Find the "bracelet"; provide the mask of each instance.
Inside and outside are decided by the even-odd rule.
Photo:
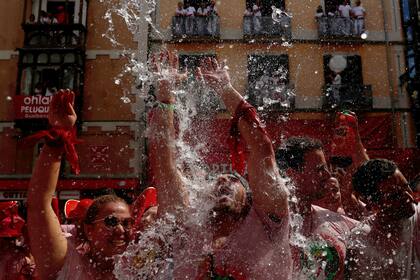
[[[166,103],[158,101],[157,101],[154,107],[161,108],[159,109],[170,111],[174,111],[176,107],[175,104],[171,103]]]

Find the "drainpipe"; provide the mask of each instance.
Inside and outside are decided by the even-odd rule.
[[[389,86],[389,95],[391,104],[392,122],[392,143],[394,148],[397,148],[396,125],[395,108],[396,100],[394,94],[394,87],[393,76],[390,69],[391,63],[392,61],[389,46],[390,48],[389,35],[387,29],[387,22],[385,6],[384,0],[381,0],[381,3],[383,15],[383,25],[385,40],[386,53],[387,69],[388,78]]]

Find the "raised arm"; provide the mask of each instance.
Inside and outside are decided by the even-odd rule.
[[[238,126],[240,133],[246,144],[249,153],[247,156],[247,163],[249,179],[249,183],[252,190],[254,206],[268,215],[281,218],[288,214],[287,192],[283,183],[280,178],[275,161],[275,156],[271,140],[262,128],[257,127],[245,117],[240,117]],[[244,101],[242,96],[232,87],[227,69],[224,65],[219,66],[215,59],[212,60],[208,59],[202,65],[198,76],[203,78],[206,82],[222,99],[229,112],[234,115],[237,110],[238,106],[242,106]]]
[[[152,109],[150,121],[150,130],[148,139],[149,147],[149,161],[153,176],[153,182],[158,194],[158,214],[173,213],[180,207],[184,207],[188,205],[188,198],[185,187],[175,161],[175,142],[174,111],[175,97],[172,91],[184,76],[177,71],[178,59],[175,54],[166,52],[159,55],[159,58],[155,55],[152,60],[152,67],[158,79],[157,90],[156,94],[157,98],[157,106]],[[169,64],[166,70],[161,68],[165,63]]]
[[[41,279],[56,279],[56,275],[62,268],[67,251],[67,241],[61,231],[60,224],[51,206],[52,197],[55,191],[58,179],[61,160],[64,148],[46,144],[43,148],[37,161],[30,181],[28,193],[28,229],[32,251],[37,267]],[[58,127],[70,131],[75,123],[76,119],[76,114],[73,109],[72,105],[74,102],[74,93],[69,91],[64,91],[60,90],[53,98],[50,106],[49,119],[50,124],[54,127]]]
[[[352,176],[356,171],[364,162],[369,160],[369,157],[363,144],[360,135],[357,118],[354,123],[350,122],[349,124],[355,132],[355,142],[354,153],[352,157],[352,165],[348,169],[343,172],[345,173],[337,176],[340,183],[340,190],[342,198],[342,203],[345,211],[347,215],[354,219],[359,220],[363,219],[366,214],[366,210],[363,204],[354,194],[352,184]]]

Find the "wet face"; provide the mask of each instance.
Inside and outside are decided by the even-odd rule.
[[[123,253],[125,250],[131,237],[131,229],[133,224],[133,220],[130,213],[128,205],[122,202],[108,202],[100,210],[93,224],[85,225],[85,231],[89,241],[93,254],[106,257],[110,257],[114,255]]]
[[[379,200],[376,207],[386,215],[390,216],[394,219],[403,219],[411,217],[415,212],[415,205],[414,194],[410,188],[408,183],[406,179],[402,173],[397,169],[393,175],[388,179],[382,182],[378,185],[379,193]]]
[[[292,171],[292,177],[295,183],[297,191],[298,192],[307,199],[314,200],[318,200],[322,198],[329,193],[330,189],[327,189],[327,185],[331,177],[331,174],[328,168],[325,156],[322,150],[313,150],[308,152],[304,156],[304,163],[301,170],[297,171]],[[333,188],[335,184],[331,184],[331,188]]]
[[[342,207],[341,194],[338,180],[336,178],[332,177],[330,178],[329,178],[324,186],[324,194],[322,198],[314,201],[311,203],[313,204],[335,212],[341,207]]]
[[[215,183],[214,188],[215,205],[213,210],[217,213],[230,213],[239,215],[245,205],[246,201],[246,194],[245,189],[242,185],[238,178],[231,175],[224,174],[218,177]]]

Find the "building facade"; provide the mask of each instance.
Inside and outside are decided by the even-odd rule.
[[[221,60],[226,60],[230,70],[233,85],[260,109],[276,145],[281,145],[282,139],[294,135],[306,135],[319,138],[328,146],[331,138],[332,124],[336,112],[345,108],[357,112],[363,140],[371,155],[391,158],[402,164],[397,154],[415,147],[416,131],[410,98],[400,78],[406,71],[405,40],[400,2],[396,0],[361,1],[367,15],[354,19],[338,16],[337,8],[342,1],[334,0],[304,1],[280,0],[260,0],[260,14],[252,13],[257,1],[247,0],[214,1],[218,13],[204,18],[197,15],[194,20],[187,16],[175,16],[177,5],[174,1],[160,0],[153,18],[159,32],[151,35],[150,45],[152,50],[158,50],[163,44],[176,51],[193,67],[201,56],[211,56]],[[191,6],[197,11],[203,1],[187,0],[183,2],[185,10]],[[222,112],[215,122],[222,122],[228,116]],[[264,101],[280,99],[268,107]],[[279,121],[283,115],[288,115],[288,121]],[[206,7],[211,1],[204,1]],[[407,163],[412,170],[413,164]],[[288,89],[295,94],[288,94]],[[356,1],[351,1],[353,7]],[[280,90],[275,89],[280,84]]]
[[[79,137],[84,143],[76,147],[80,158],[81,173],[78,177],[72,174],[67,163],[63,161],[58,188],[58,196],[63,199],[91,196],[105,189],[128,190],[136,190],[141,186],[144,167],[144,130],[145,124],[141,113],[142,103],[138,96],[134,77],[122,74],[127,61],[123,50],[147,49],[147,24],[144,31],[133,37],[122,18],[114,17],[112,34],[120,45],[112,44],[108,37],[110,25],[105,15],[118,1],[62,0],[23,0],[21,1],[1,1],[0,6],[1,19],[0,44],[0,130],[0,199],[21,199],[25,197],[25,193],[35,160],[43,144],[29,145],[25,142],[25,137],[48,127],[46,117],[51,96],[59,88],[71,88],[76,94],[75,108],[78,114],[77,128]]]
[[[336,16],[338,0],[301,1],[285,0],[260,0],[260,13],[256,17],[253,11],[256,0],[215,0],[216,11],[207,16],[175,16],[177,2],[166,0],[157,1],[149,23],[148,17],[140,17],[134,36],[122,18],[108,12],[128,1],[116,0],[23,0],[19,1],[0,1],[0,98],[0,199],[23,199],[34,163],[42,144],[27,146],[24,137],[47,127],[46,112],[52,93],[59,88],[71,88],[77,93],[76,110],[78,114],[78,137],[84,141],[77,149],[80,157],[81,175],[76,177],[70,171],[68,164],[63,164],[57,195],[63,199],[91,196],[109,188],[133,190],[140,189],[146,180],[145,107],[138,93],[142,88],[137,79],[124,71],[127,65],[126,50],[135,50],[136,61],[145,62],[150,54],[164,47],[179,52],[181,67],[195,68],[202,57],[209,56],[228,61],[233,85],[258,108],[277,147],[289,136],[305,135],[321,139],[328,149],[334,126],[333,122],[336,111],[347,109],[357,112],[363,141],[372,156],[380,156],[396,160],[410,175],[420,171],[412,159],[416,152],[416,112],[413,107],[412,93],[401,80],[411,62],[408,58],[404,3],[397,0],[375,0],[362,2],[366,15],[355,28],[355,20]],[[214,117],[195,120],[192,133],[208,134],[210,151],[203,152],[209,169],[216,172],[230,169],[226,141],[229,115],[220,107]],[[186,0],[183,7],[208,7],[210,1]],[[46,13],[56,15],[57,23],[40,23]]]

